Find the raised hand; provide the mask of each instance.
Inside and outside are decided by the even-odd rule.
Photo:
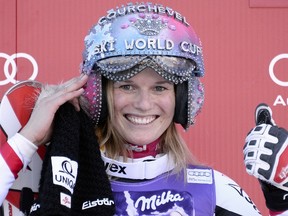
[[[251,130],[247,136],[245,141],[245,145],[243,150],[244,156],[244,161],[246,168],[247,173],[256,177],[257,178],[283,190],[288,191],[288,147],[287,149],[288,141],[288,132],[283,128],[279,128],[274,122],[272,115],[272,110],[268,106],[264,104],[260,104],[256,110],[256,119],[255,117],[256,126]]]
[[[80,110],[79,102],[78,98],[84,92],[83,85],[87,82],[88,76],[83,74],[79,77],[76,77],[62,84],[55,86],[48,85],[43,87],[32,113],[30,119],[20,132],[21,134],[33,143],[38,146],[45,143],[49,142],[50,137],[51,135],[54,116],[59,107],[63,104],[69,101],[73,104],[76,110]]]

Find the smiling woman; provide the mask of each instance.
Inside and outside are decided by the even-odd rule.
[[[247,194],[232,179],[212,168],[203,165],[195,159],[176,128],[176,124],[180,124],[186,131],[193,124],[203,105],[204,99],[204,89],[200,80],[204,75],[202,48],[199,38],[183,16],[170,8],[157,4],[147,3],[129,4],[108,11],[107,15],[100,18],[99,22],[91,28],[86,37],[81,70],[82,75],[59,86],[47,86],[43,88],[28,122],[19,133],[9,139],[2,150],[0,160],[0,172],[7,174],[5,178],[0,178],[1,202],[14,181],[18,171],[30,161],[33,153],[38,146],[49,143],[43,165],[38,198],[33,206],[31,215],[133,215],[192,215],[202,216],[247,215],[252,216],[261,215]],[[17,158],[21,166],[14,167],[10,162]]]
[[[126,142],[133,144],[146,145],[154,141],[159,138],[159,134],[163,134],[164,132],[172,122],[175,108],[175,96],[173,83],[167,81],[150,68],[146,68],[140,73],[131,78],[129,81],[115,82],[114,85],[114,116],[112,116],[112,126],[118,131]]]

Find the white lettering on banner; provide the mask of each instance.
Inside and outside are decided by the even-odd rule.
[[[274,82],[278,85],[286,87],[288,86],[288,80],[286,81],[282,81],[280,80],[275,76],[274,69],[275,64],[280,60],[284,59],[288,59],[288,54],[280,54],[276,56],[271,60],[271,61],[269,65],[269,74],[273,82]]]
[[[4,76],[7,78],[3,80],[0,80],[0,86],[3,85],[5,85],[9,83],[15,84],[17,83],[16,76],[17,72],[19,73],[17,70],[17,65],[15,61],[16,58],[24,58],[31,62],[31,63],[33,67],[32,75],[27,79],[31,80],[35,80],[38,74],[38,66],[36,60],[30,55],[26,53],[17,53],[10,55],[3,53],[0,52],[0,58],[2,58],[6,59],[3,70],[4,72]],[[11,71],[8,69],[11,68]]]
[[[99,199],[92,201],[87,201],[83,202],[82,206],[82,210],[95,207],[97,206],[101,206],[105,205],[106,206],[110,206],[114,204],[114,201],[112,200],[107,199],[109,198],[102,198],[104,199]]]
[[[275,64],[281,60],[286,59],[288,59],[288,53],[284,53],[276,56],[272,59],[269,65],[269,73],[270,77],[274,83],[278,85],[283,87],[287,87],[288,85],[288,80],[286,81],[281,80],[276,77],[274,70]],[[281,95],[277,95],[274,101],[273,106],[279,106],[277,105],[287,106],[288,104],[288,97],[286,97],[286,98]]]
[[[158,206],[163,205],[169,202],[175,202],[184,200],[184,198],[179,194],[178,193],[174,194],[170,191],[167,192],[163,192],[160,197],[160,195],[153,195],[150,197],[141,196],[136,200],[135,205],[136,208],[141,205],[141,211],[146,211],[144,210],[149,209],[156,210]]]
[[[286,106],[288,103],[288,98],[286,98],[286,103],[284,99],[281,95],[278,95],[275,100],[273,104],[273,106],[281,105]]]
[[[69,190],[72,194],[74,189],[76,181],[78,170],[78,163],[66,157],[58,156],[55,156],[51,157],[51,158],[53,177],[53,184],[57,185],[62,186],[68,190]]]

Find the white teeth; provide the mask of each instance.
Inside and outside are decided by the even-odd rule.
[[[154,119],[155,120],[156,117],[154,116],[140,117],[128,115],[126,116],[128,120],[135,124],[142,124],[142,125],[151,123]]]

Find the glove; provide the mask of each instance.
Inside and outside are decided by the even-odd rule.
[[[260,180],[261,180],[285,191],[288,191],[288,147],[287,149],[288,141],[288,132],[284,128],[280,128],[276,126],[272,117],[272,111],[268,106],[264,104],[260,104],[257,108],[255,114],[255,119],[256,127],[251,130],[248,134],[245,141],[245,145],[243,150],[244,156],[244,161],[246,168],[247,173],[254,176]]]

